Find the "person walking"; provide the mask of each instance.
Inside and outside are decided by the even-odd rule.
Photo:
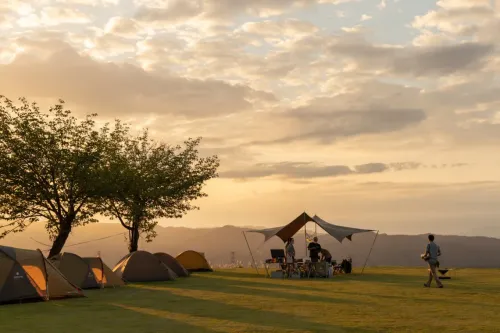
[[[425,287],[430,287],[433,279],[436,281],[438,288],[443,288],[443,285],[440,280],[437,274],[437,269],[439,265],[438,257],[442,254],[439,246],[434,241],[435,237],[432,234],[428,236],[429,243],[427,245],[425,253],[422,257],[428,264],[429,268],[429,277],[427,283],[424,284]]]

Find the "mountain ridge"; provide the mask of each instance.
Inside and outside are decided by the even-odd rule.
[[[260,227],[243,227],[226,225],[222,227],[212,228],[167,227],[161,226],[156,227],[157,236],[152,243],[147,243],[141,238],[139,245],[139,249],[154,252],[167,252],[174,256],[186,250],[193,250],[204,252],[208,260],[216,267],[230,263],[233,251],[237,260],[245,266],[250,264],[251,258],[246,241],[242,233],[245,232],[255,260],[260,263],[269,257],[271,248],[283,248],[283,242],[276,237],[264,243],[263,235],[246,231]],[[97,223],[74,229],[63,251],[76,253],[81,256],[97,256],[99,252],[105,262],[112,267],[127,253],[126,232],[119,223]],[[443,255],[441,261],[443,266],[456,267],[500,267],[500,258],[491,254],[500,253],[500,239],[486,236],[436,235],[436,242],[442,247]],[[412,235],[379,233],[367,266],[421,266],[425,264],[419,257],[424,250],[427,242],[426,234]],[[318,233],[320,243],[332,253],[335,259],[340,260],[347,256],[351,257],[355,266],[362,266],[373,242],[376,233],[371,232],[353,235],[352,241],[344,240],[341,244],[327,234]],[[40,248],[46,255],[50,241],[42,223],[38,223],[29,227],[25,232],[9,235],[0,241],[0,245],[4,245],[30,249]],[[305,257],[305,242],[302,229],[296,236],[296,251],[298,257]]]

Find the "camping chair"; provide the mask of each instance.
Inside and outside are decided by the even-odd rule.
[[[333,272],[334,276],[336,274],[340,274],[344,273],[342,264],[337,263],[337,261],[336,260],[332,260]]]

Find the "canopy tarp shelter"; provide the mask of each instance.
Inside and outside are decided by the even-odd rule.
[[[323,229],[323,230],[336,239],[341,243],[346,238],[352,241],[352,236],[358,233],[373,232],[377,230],[355,228],[337,225],[327,222],[315,214],[313,218],[305,212],[301,214],[291,222],[284,226],[257,230],[249,230],[246,232],[260,233],[265,236],[265,242],[275,236],[279,237],[284,242],[295,235],[295,234],[309,222],[313,222]],[[367,258],[366,257],[365,266],[371,252],[371,248]],[[374,244],[378,234],[378,230],[373,243]]]
[[[329,234],[340,242],[341,242],[346,238],[352,241],[352,235],[357,233],[372,232],[376,230],[354,228],[350,227],[341,226],[329,223],[325,221],[316,215],[314,217],[310,217],[307,213],[304,212],[291,222],[285,226],[256,230],[249,230],[248,232],[260,233],[264,235],[266,241],[275,236],[279,237],[284,243],[291,237],[292,237],[309,222],[314,222]]]

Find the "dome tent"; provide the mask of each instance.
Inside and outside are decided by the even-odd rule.
[[[75,285],[82,289],[89,289],[100,288],[101,286],[96,277],[92,269],[84,259],[77,255],[69,252],[66,252],[50,258],[50,259],[54,264],[69,281]]]
[[[44,257],[40,250],[28,250],[4,246],[0,246],[0,303],[20,302],[24,300],[42,300],[57,299],[75,297],[84,297],[82,291],[65,278],[63,274]]]
[[[159,252],[160,253],[155,253],[155,257],[156,256],[166,265],[179,277],[188,277],[189,273],[175,258],[168,254],[167,253]]]
[[[164,264],[154,255],[146,251],[135,251],[127,255],[121,260],[117,264],[113,269],[114,273],[125,281],[128,282],[142,282],[165,281],[170,281],[175,279],[168,267]]]
[[[87,257],[83,258],[91,268],[97,281],[102,288],[111,287],[117,287],[125,285],[124,281],[118,276],[104,263],[100,257]]]
[[[202,253],[195,251],[190,250],[183,252],[176,257],[176,260],[190,272],[211,272],[213,271],[205,257]]]

